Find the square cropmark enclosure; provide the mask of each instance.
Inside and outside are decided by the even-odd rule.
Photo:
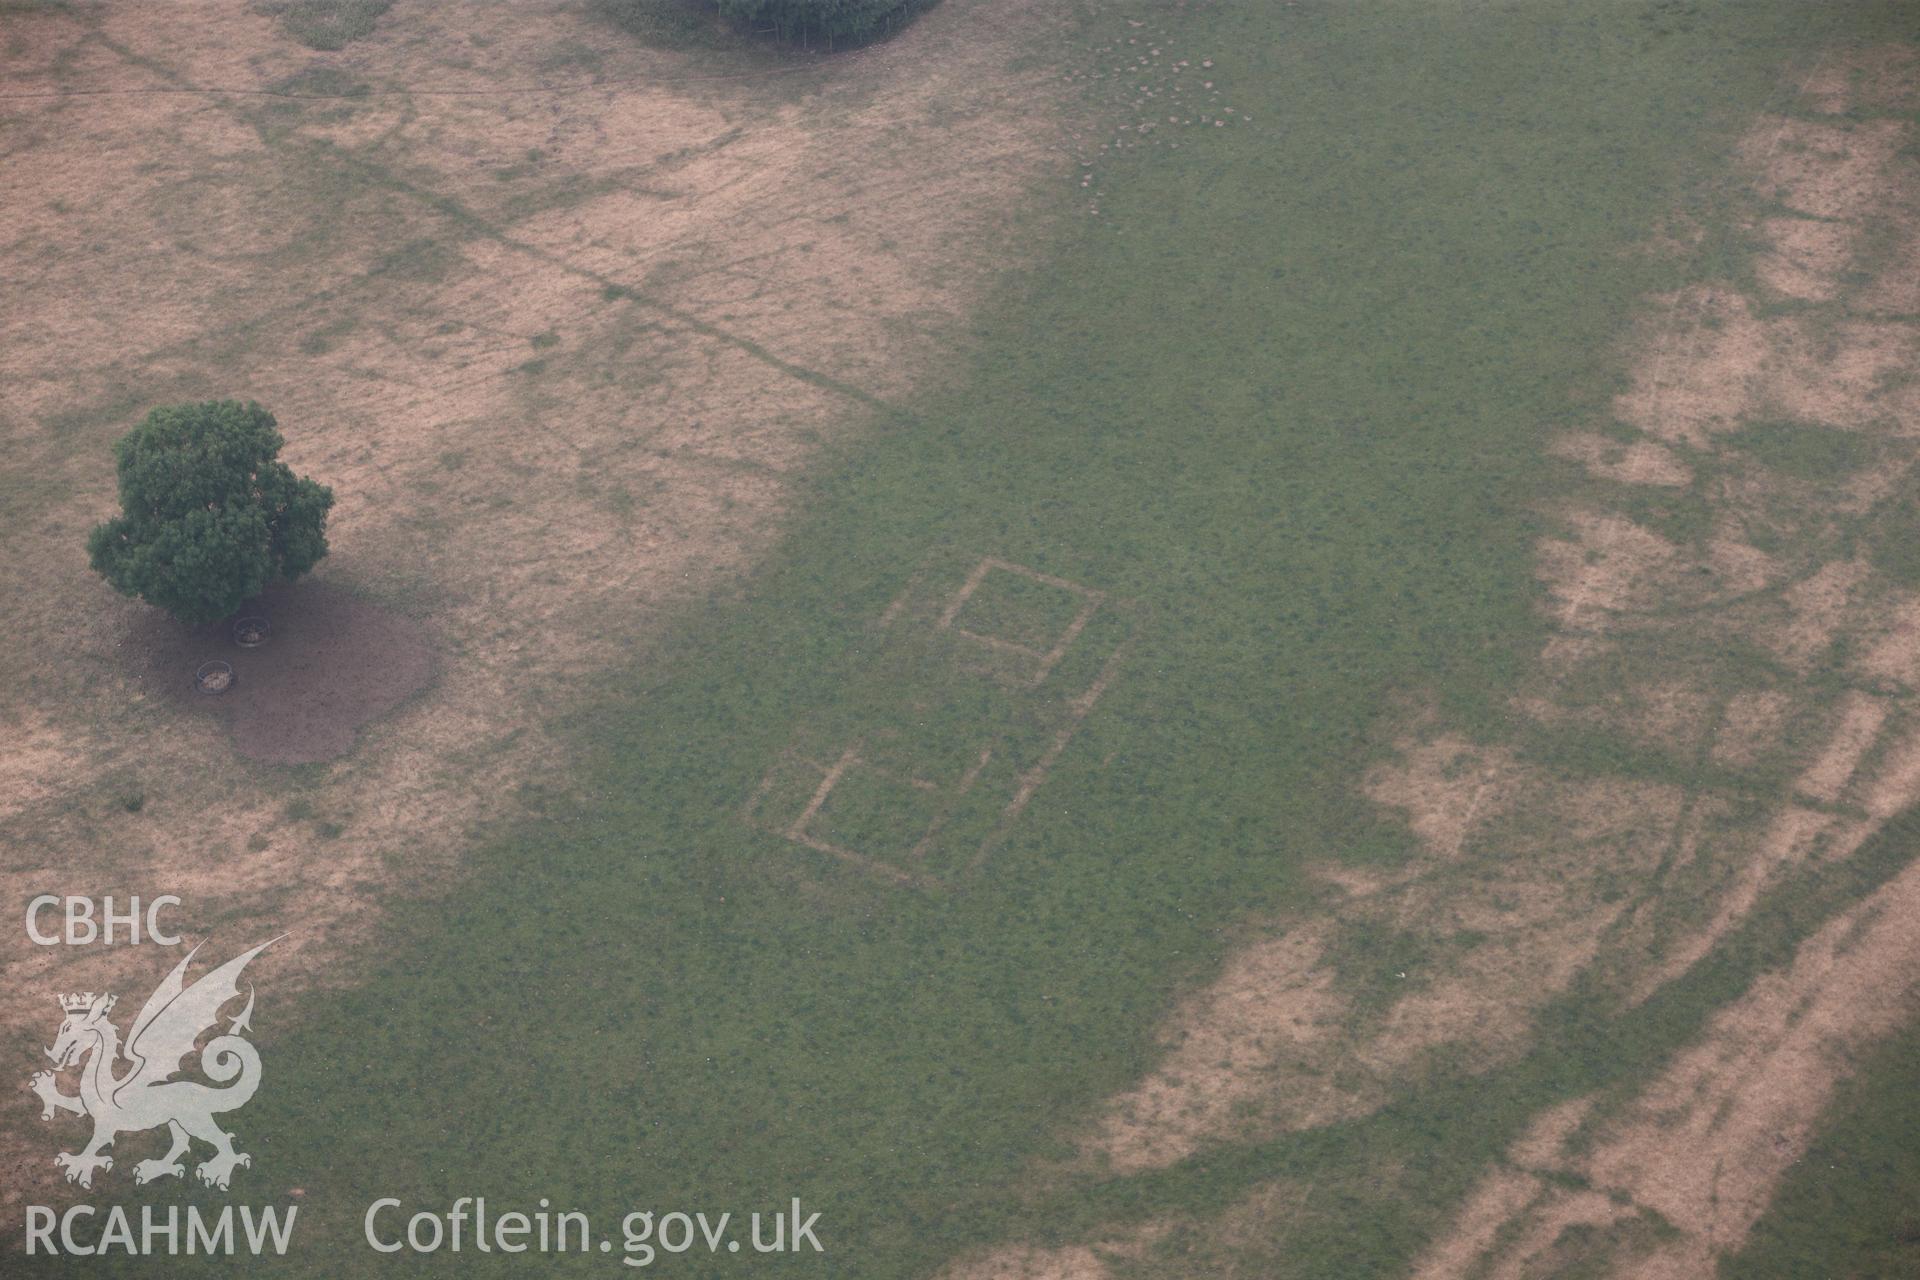
[[[1131,632],[1131,610],[1093,589],[996,557],[922,567],[875,623],[879,641],[862,672],[841,693],[835,724],[805,726],[764,775],[744,808],[748,824],[885,878],[929,888],[951,885],[979,868],[1006,838],[1120,668]]]
[[[995,558],[982,559],[949,601],[939,625],[988,648],[1032,662],[1028,682],[1037,685],[1046,678],[1091,619],[1105,597],[1099,592]]]
[[[826,793],[805,828],[806,835],[825,844],[882,861],[914,846],[939,812],[938,784],[887,770],[856,756],[848,760],[834,787]]]
[[[885,733],[876,740],[857,740],[829,759],[796,747],[769,769],[748,805],[748,822],[797,843],[890,879],[932,887],[953,867],[941,837],[952,828],[993,754],[984,748],[969,766],[957,770],[903,749]],[[973,813],[961,828],[979,828],[992,809]]]

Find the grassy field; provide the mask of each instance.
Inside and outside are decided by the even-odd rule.
[[[303,1249],[248,1274],[373,1275],[393,1268],[358,1245],[361,1211],[380,1195],[435,1208],[468,1194],[523,1208],[542,1197],[610,1221],[629,1208],[772,1209],[796,1195],[822,1214],[823,1259],[663,1259],[672,1272],[924,1276],[966,1250],[1008,1238],[1076,1241],[1111,1224],[1214,1209],[1279,1176],[1311,1185],[1285,1236],[1185,1248],[1176,1231],[1151,1274],[1402,1275],[1482,1167],[1538,1108],[1648,1071],[1824,917],[1909,860],[1903,829],[1809,881],[1803,904],[1756,914],[1712,962],[1632,1013],[1578,991],[1552,1006],[1537,1050],[1488,1076],[1445,1068],[1370,1118],[1290,1137],[1255,1137],[1134,1178],[1071,1164],[1073,1133],[1153,1062],[1152,1030],[1180,994],[1213,975],[1247,919],[1299,919],[1316,907],[1306,863],[1393,867],[1411,843],[1352,783],[1388,750],[1381,725],[1427,696],[1463,725],[1499,725],[1518,670],[1543,639],[1533,568],[1540,509],[1564,478],[1544,453],[1549,435],[1603,417],[1621,378],[1616,344],[1647,294],[1680,284],[1673,261],[1635,250],[1677,210],[1711,228],[1730,220],[1716,175],[1739,132],[1822,42],[1899,31],[1893,5],[1620,1],[1600,4],[1085,5],[1069,35],[1031,55],[1083,80],[1099,114],[1133,122],[1119,61],[1141,31],[1216,77],[1236,118],[1097,159],[1088,186],[1028,215],[1028,235],[1052,247],[980,314],[960,385],[878,410],[812,471],[779,552],[738,587],[689,610],[669,636],[558,721],[585,765],[579,792],[491,839],[452,893],[395,912],[372,982],[313,1002],[296,1032],[264,1035],[272,1083],[245,1114],[262,1166],[299,1179]],[[1779,1261],[1807,1220],[1885,1218],[1884,1182],[1830,1191],[1806,1177],[1731,1275],[1814,1274]],[[1842,1109],[1832,1152],[1861,1141],[1904,1161],[1861,1117],[1897,1113],[1907,1071],[1892,1053]],[[1342,971],[1362,999],[1422,958],[1419,938],[1383,934]],[[526,1274],[525,1261],[469,1253],[408,1262],[478,1275]],[[1755,432],[1752,446],[1819,469],[1826,455]],[[545,1261],[556,1274],[606,1273],[617,1263],[595,1255]],[[1714,236],[1685,272],[1725,270]]]
[[[1914,1100],[1920,1096],[1920,1038],[1910,1029],[1874,1054],[1824,1119],[1824,1134],[1803,1160],[1741,1253],[1725,1264],[1728,1280],[1772,1280],[1776,1277],[1827,1276],[1859,1280],[1893,1280],[1913,1273],[1920,1250],[1920,1221],[1913,1208],[1920,1194],[1920,1119]]]

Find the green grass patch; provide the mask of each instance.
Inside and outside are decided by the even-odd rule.
[[[822,1211],[826,1258],[756,1259],[756,1273],[929,1275],[957,1252],[1017,1233],[1064,1239],[1112,1218],[1211,1213],[1278,1177],[1314,1188],[1287,1240],[1242,1242],[1245,1274],[1397,1275],[1517,1128],[1543,1103],[1644,1074],[1898,851],[1875,845],[1770,910],[1687,980],[1625,1017],[1607,992],[1582,991],[1549,1009],[1537,1054],[1491,1077],[1446,1069],[1369,1120],[1269,1141],[1253,1135],[1158,1174],[1022,1190],[1021,1178],[1154,1058],[1153,1026],[1180,994],[1215,971],[1236,923],[1303,902],[1302,864],[1358,856],[1361,777],[1406,692],[1437,697],[1451,723],[1494,723],[1541,640],[1532,565],[1551,433],[1606,417],[1620,334],[1673,271],[1627,250],[1717,169],[1755,113],[1777,104],[1783,66],[1832,33],[1868,34],[1873,11],[1704,0],[1697,4],[1208,6],[1178,19],[1179,56],[1210,59],[1250,124],[1135,153],[1104,170],[1097,220],[1065,201],[1026,230],[1053,247],[975,321],[978,354],[960,390],[886,414],[818,471],[783,547],[737,591],[711,601],[556,726],[580,759],[579,797],[478,849],[456,891],[392,915],[385,957],[365,987],[307,1004],[297,1032],[264,1031],[270,1083],[239,1120],[261,1177],[305,1187],[299,1256],[245,1262],[245,1274],[367,1275],[392,1269],[360,1243],[360,1214],[376,1196],[441,1207],[464,1195],[583,1208],[609,1223],[631,1207],[767,1208],[797,1194]],[[1372,995],[1451,958],[1384,931],[1359,979]],[[1145,5],[1097,14],[1056,58],[1118,72],[1100,51],[1164,9]],[[471,1253],[433,1259],[464,1275],[524,1275],[524,1259]],[[1094,592],[1099,606],[1050,667],[1046,642]],[[544,1258],[553,1274],[606,1274],[608,1258]],[[983,556],[1032,572],[990,572],[953,607]],[[1710,191],[1694,212],[1732,220]],[[690,1275],[738,1270],[689,1256]]]
[[[308,67],[269,86],[270,91],[293,98],[360,98],[371,94],[371,85],[338,68],[317,65]]]
[[[1851,432],[1807,422],[1772,422],[1751,425],[1723,438],[1724,442],[1745,452],[1764,465],[1811,480],[1830,481],[1870,465],[1878,458],[1873,438],[1858,432]]]
[[[359,329],[360,317],[356,314],[348,314],[312,329],[302,335],[296,345],[301,354],[313,356],[323,355],[333,350],[339,340]]]
[[[1755,1227],[1744,1249],[1721,1267],[1721,1280],[1795,1280],[1814,1276],[1842,1280],[1900,1280],[1920,1274],[1920,1026],[1916,1024],[1873,1051],[1827,1109],[1815,1141],[1790,1172],[1767,1213]]]
[[[255,11],[278,19],[282,30],[290,37],[314,50],[335,51],[372,33],[378,20],[391,6],[392,0],[254,0]]]
[[[1914,531],[1920,531],[1920,497],[1907,493],[1890,500],[1884,512],[1878,514],[1877,524],[1895,530],[1894,535],[1876,538],[1871,543],[1871,555],[1874,566],[1896,582],[1909,587],[1920,586],[1920,538]]]
[[[709,50],[726,48],[738,42],[730,23],[722,19],[715,7],[700,0],[590,0],[590,9],[613,26],[644,43],[659,48],[681,50]]]

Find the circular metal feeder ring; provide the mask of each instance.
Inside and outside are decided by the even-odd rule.
[[[270,623],[266,618],[254,615],[240,617],[232,624],[231,635],[234,643],[241,648],[254,648],[266,642],[271,630]]]
[[[231,690],[237,679],[232,665],[222,659],[202,663],[194,672],[194,686],[200,694],[212,696],[223,695]]]

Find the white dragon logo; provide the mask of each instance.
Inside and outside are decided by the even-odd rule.
[[[168,1126],[172,1147],[162,1158],[138,1161],[134,1169],[136,1184],[185,1173],[181,1160],[195,1138],[215,1147],[215,1155],[197,1165],[196,1176],[207,1185],[226,1190],[235,1167],[251,1165],[251,1157],[234,1149],[233,1137],[216,1123],[213,1116],[239,1109],[255,1095],[260,1079],[260,1059],[254,1046],[243,1038],[253,1011],[253,990],[248,986],[246,1007],[230,1020],[227,1033],[214,1036],[199,1052],[202,1072],[223,1089],[188,1080],[173,1080],[203,1032],[216,1028],[221,1008],[240,995],[238,975],[275,938],[230,960],[189,987],[183,981],[198,945],[158,985],[132,1024],[123,1051],[118,1031],[107,1017],[117,999],[109,993],[61,996],[59,1002],[66,1015],[49,1055],[59,1071],[84,1063],[77,1096],[58,1091],[56,1071],[38,1071],[28,1083],[43,1103],[42,1120],[51,1120],[57,1111],[88,1115],[95,1122],[92,1136],[82,1153],[63,1152],[54,1158],[68,1181],[90,1188],[95,1170],[111,1170],[114,1161],[102,1152],[121,1134]],[[131,1066],[117,1076],[114,1067],[123,1057]]]

